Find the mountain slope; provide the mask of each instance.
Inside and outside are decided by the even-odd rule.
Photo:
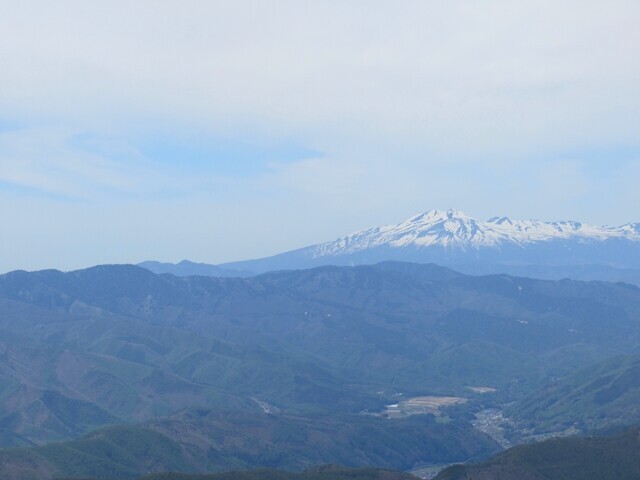
[[[373,416],[325,416],[310,418],[283,415],[251,414],[236,412],[210,412],[200,409],[141,425],[111,427],[96,431],[81,439],[29,449],[13,449],[0,451],[0,478],[9,480],[31,478],[42,480],[63,476],[78,477],[94,476],[101,478],[133,478],[145,473],[166,471],[205,472],[262,467],[298,470],[325,463],[339,463],[349,466],[376,466],[405,470],[422,463],[433,462],[453,462],[497,451],[499,447],[494,441],[464,423],[440,424],[431,415],[391,421]]]
[[[165,474],[157,474],[146,476],[140,480],[417,480],[414,476],[407,473],[373,468],[349,468],[333,465],[327,465],[305,470],[301,472],[293,472],[267,469],[243,471],[234,471],[207,475]]]
[[[536,444],[518,446],[501,453],[484,462],[474,465],[460,465],[448,468],[437,476],[435,480],[574,480],[578,479],[609,480],[635,480],[640,478],[640,432],[636,428],[622,434],[608,437],[597,437],[553,439]]]
[[[507,414],[526,428],[531,429],[536,433],[551,431],[559,431],[572,426],[584,431],[592,431],[618,425],[628,425],[640,422],[640,353],[612,358],[579,370],[554,381],[540,390],[517,401],[507,410]]]

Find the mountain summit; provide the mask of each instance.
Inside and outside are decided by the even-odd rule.
[[[158,273],[169,273],[179,276],[199,275],[244,277],[276,270],[295,270],[327,265],[347,266],[376,263],[389,260],[419,263],[434,263],[472,274],[502,273],[548,279],[563,279],[621,281],[640,285],[640,223],[629,223],[616,227],[596,226],[574,221],[515,220],[503,215],[480,221],[456,209],[446,211],[432,210],[414,216],[398,224],[368,228],[331,241],[259,259],[228,263],[218,266],[195,264],[185,261],[175,265],[146,262],[139,265]]]
[[[454,268],[466,273],[505,273],[543,278],[560,278],[569,277],[587,280],[627,281],[640,284],[640,223],[630,223],[617,227],[595,226],[575,221],[561,221],[515,220],[508,217],[494,217],[486,221],[473,218],[454,209],[446,211],[432,210],[414,216],[398,224],[370,228],[341,237],[333,241],[304,248],[261,259],[223,264],[224,269],[258,273],[276,270],[308,268],[321,265],[348,265],[369,264],[390,260],[439,264]]]
[[[508,217],[495,217],[485,221],[475,219],[454,209],[446,211],[432,210],[415,216],[399,224],[366,229],[340,238],[334,241],[314,247],[316,256],[340,255],[385,245],[393,248],[442,246],[446,249],[480,249],[484,247],[497,248],[507,245],[522,246],[538,242],[547,242],[557,240],[573,240],[581,242],[599,242],[611,239],[624,239],[640,243],[640,224],[629,224],[619,227],[597,227],[574,221],[543,222],[535,220],[513,220]]]

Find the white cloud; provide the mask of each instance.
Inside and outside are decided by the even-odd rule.
[[[640,5],[636,2],[445,2],[257,2],[125,2],[93,3],[68,1],[60,3],[28,2],[6,8],[0,21],[3,104],[10,111],[53,117],[75,116],[90,121],[150,119],[157,115],[174,119],[198,119],[222,129],[249,123],[277,133],[301,130],[307,137],[326,141],[338,132],[360,139],[382,134],[398,141],[427,143],[440,148],[493,151],[503,148],[525,148],[537,143],[559,144],[592,141],[596,131],[600,142],[633,141],[629,120],[639,120],[640,96],[638,92],[640,44]]]

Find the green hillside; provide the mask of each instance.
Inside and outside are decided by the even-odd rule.
[[[628,425],[640,422],[640,354],[620,356],[597,363],[558,379],[534,393],[518,401],[507,410],[507,414],[519,422],[521,426],[534,432],[557,431],[572,427],[585,431],[592,431],[618,425]]]
[[[323,416],[314,418],[280,415],[250,414],[238,412],[211,412],[196,410],[138,426],[117,426],[98,430],[81,439],[26,449],[9,449],[0,451],[0,478],[13,480],[34,478],[41,480],[63,476],[74,477],[133,478],[149,472],[179,471],[186,472],[206,472],[263,467],[301,470],[316,465],[331,463],[355,467],[368,465],[403,470],[425,463],[450,463],[497,451],[499,447],[488,437],[474,430],[465,422],[443,424],[431,416],[419,415],[411,418],[393,420],[368,416]]]
[[[636,428],[619,435],[607,437],[566,438],[549,440],[536,444],[518,446],[499,454],[484,462],[473,465],[459,465],[448,468],[437,476],[435,480],[621,480],[637,480],[640,476],[640,431]]]

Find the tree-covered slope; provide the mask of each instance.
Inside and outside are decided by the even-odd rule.
[[[425,463],[449,463],[495,452],[499,447],[488,437],[474,430],[465,422],[442,424],[432,416],[419,416],[408,419],[392,420],[368,416],[333,416],[307,417],[229,412],[209,412],[197,410],[137,426],[116,426],[98,430],[78,440],[50,444],[28,449],[11,449],[0,451],[0,478],[11,480],[34,478],[40,480],[63,476],[76,477],[133,478],[149,472],[179,471],[186,472],[206,472],[263,467],[299,470],[326,463],[338,463],[353,467],[370,465],[403,470]]]
[[[298,472],[270,469],[238,470],[218,473],[206,474],[162,473],[152,474],[143,476],[138,480],[417,480],[414,476],[403,472],[369,467],[357,468],[351,468],[335,465],[325,465]]]
[[[435,480],[621,480],[635,480],[640,478],[640,443],[639,432],[636,428],[619,435],[606,437],[577,437],[548,440],[540,443],[515,447],[497,455],[486,461],[475,465],[459,465],[448,468],[437,476]]]
[[[590,431],[607,428],[616,425],[628,425],[640,422],[640,353],[615,357],[589,366],[555,380],[534,393],[519,400],[509,407],[507,414],[516,420],[524,428],[530,429],[537,433],[562,430],[572,427],[585,431]]]

